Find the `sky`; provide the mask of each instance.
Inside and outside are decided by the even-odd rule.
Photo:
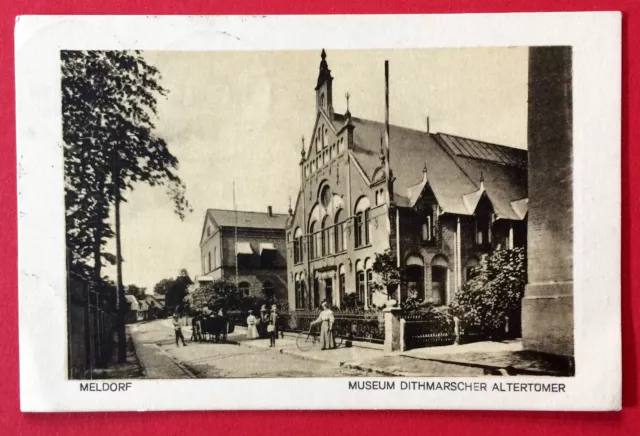
[[[245,51],[189,52],[184,51],[144,52],[144,57],[162,73],[161,83],[170,93],[158,103],[157,134],[165,139],[179,162],[179,175],[187,185],[186,195],[194,210],[182,222],[174,212],[171,201],[164,188],[137,185],[121,209],[123,282],[153,289],[154,284],[164,278],[177,276],[180,269],[186,268],[192,278],[201,273],[199,242],[206,208],[234,208],[233,183],[238,210],[266,211],[270,204],[277,213],[286,213],[290,198],[294,201],[300,185],[299,161],[302,136],[310,138],[315,120],[315,91],[321,48],[311,51],[250,52]],[[429,116],[431,132],[443,132],[520,148],[526,148],[528,52],[525,47],[491,48],[327,51],[327,61],[333,77],[333,105],[336,112],[344,113],[346,106],[345,92],[350,94],[349,106],[353,117],[384,121],[384,61],[388,59],[390,67],[390,123],[426,131],[426,116]],[[108,267],[105,272],[115,278],[115,268]]]

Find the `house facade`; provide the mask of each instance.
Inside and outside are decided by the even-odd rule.
[[[200,243],[202,274],[194,280],[200,285],[217,279],[224,278],[235,281],[245,296],[263,297],[280,301],[287,299],[287,270],[285,236],[286,214],[274,214],[270,206],[266,212],[254,212],[212,209],[206,211]]]
[[[309,143],[302,143],[299,166],[300,188],[286,228],[289,306],[299,308],[315,308],[324,300],[341,308],[348,301],[365,308],[384,305],[391,296],[373,289],[374,274],[372,269],[376,254],[391,249],[407,281],[393,298],[404,301],[410,296],[440,304],[448,304],[470,276],[481,255],[497,245],[509,247],[526,245],[527,187],[527,151],[442,133],[434,133],[391,125],[387,131],[385,123],[359,118],[351,114],[348,106],[345,114],[338,114],[333,110],[332,77],[323,49],[316,85],[315,121]]]

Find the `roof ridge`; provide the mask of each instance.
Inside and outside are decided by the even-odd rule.
[[[528,150],[508,145],[500,144],[483,140],[472,138],[467,136],[463,136],[444,132],[437,132],[436,135],[445,135],[457,138],[460,138],[475,141],[480,143],[494,146],[503,147],[511,150],[515,150],[524,152],[528,152]]]
[[[245,213],[258,214],[265,215],[269,216],[267,211],[262,212],[258,211],[238,210],[231,209],[209,208],[207,208],[207,211],[215,211],[232,212]],[[272,216],[280,215],[283,216],[288,216],[288,214],[286,213],[282,213],[272,212]]]

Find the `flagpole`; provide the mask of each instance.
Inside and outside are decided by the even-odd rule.
[[[238,234],[237,230],[238,226],[237,209],[235,191],[235,180],[233,183],[233,196],[234,218],[235,222],[234,223],[234,242],[235,264],[235,284],[237,289],[238,283],[238,261],[237,250]]]

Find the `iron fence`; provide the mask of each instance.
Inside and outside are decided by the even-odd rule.
[[[383,343],[385,335],[383,313],[378,311],[336,310],[334,313],[334,330],[335,334],[349,340],[377,343]],[[311,322],[315,321],[319,315],[320,311],[300,310],[292,310],[294,311],[279,312],[278,315],[279,330],[290,332],[300,332],[309,330]],[[238,311],[229,311],[228,315],[232,323],[238,326],[246,326],[247,313]]]
[[[404,339],[406,349],[410,349],[433,346],[448,345],[453,345],[456,341],[455,323],[451,320],[431,316],[428,314],[416,313],[403,316],[404,322]]]
[[[67,343],[68,353],[68,378],[73,379],[85,379],[93,377],[93,371],[97,368],[105,367],[112,355],[114,342],[113,333],[116,319],[116,315],[109,308],[109,303],[101,297],[99,292],[94,291],[89,283],[69,274],[68,283]]]

